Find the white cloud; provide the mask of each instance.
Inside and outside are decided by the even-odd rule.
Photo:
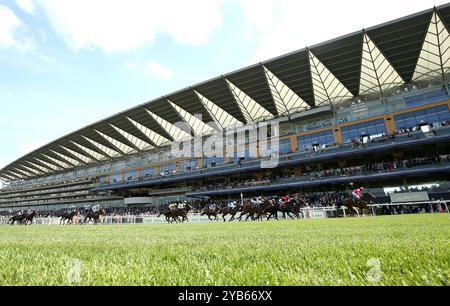
[[[135,64],[134,63],[130,61],[126,61],[125,63],[125,67],[129,69],[133,69],[135,66]]]
[[[12,10],[5,6],[0,5],[0,47],[8,49],[17,49],[22,52],[34,51],[36,47],[33,39],[30,38],[25,35],[27,29],[26,25],[22,22]]]
[[[166,67],[155,61],[150,61],[145,64],[143,69],[146,74],[150,74],[163,79],[171,79],[173,76],[173,71],[170,69]]]
[[[43,55],[39,55],[39,58],[44,61],[50,64],[52,64],[56,63],[56,58],[54,56],[42,54]]]
[[[33,14],[35,9],[34,2],[33,0],[16,0],[16,2],[19,8],[31,15]]]
[[[241,0],[241,7],[247,19],[246,29],[253,28],[253,34],[258,36],[257,49],[250,63],[267,60],[293,51],[360,30],[365,27],[369,27],[427,9],[431,8],[435,5],[442,4],[447,1],[425,0],[419,1],[399,0],[395,1],[387,0],[349,0],[345,1],[323,0],[308,1],[288,0]]]
[[[275,5],[275,0],[241,0],[241,5],[244,12],[244,17],[251,25],[256,27],[259,31],[263,32],[268,31],[272,27],[273,21],[273,9]]]
[[[118,0],[114,1],[106,0],[68,0],[64,1],[56,0],[38,0],[38,3],[46,13],[52,26],[74,50],[99,48],[107,52],[114,52],[134,49],[153,42],[157,34],[168,34],[178,43],[199,45],[205,44],[214,30],[222,24],[222,13],[219,6],[222,0],[197,0],[187,1],[167,0],[163,1],[157,0]]]

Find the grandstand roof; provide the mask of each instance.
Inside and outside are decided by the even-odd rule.
[[[313,46],[302,49],[201,83],[156,99],[90,125],[54,141],[22,157],[0,170],[0,180],[7,182],[40,176],[156,148],[192,136],[173,124],[182,121],[191,127],[195,135],[209,134],[213,129],[205,123],[214,122],[223,129],[272,118],[289,115],[324,105],[335,106],[344,101],[365,95],[380,96],[385,92],[407,83],[436,78],[445,78],[450,70],[450,3],[442,6],[359,31]],[[193,115],[202,114],[201,120]]]

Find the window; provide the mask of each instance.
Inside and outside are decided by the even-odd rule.
[[[313,149],[313,145],[318,144],[322,146],[335,143],[334,142],[333,130],[328,130],[322,132],[310,134],[308,135],[300,136],[297,138],[298,146],[298,150],[300,151],[311,150]],[[281,141],[280,143],[280,151],[281,149]]]
[[[146,168],[141,171],[141,177],[147,177],[154,176],[156,173],[156,169],[153,167],[149,168]]]
[[[171,163],[169,164],[161,165],[160,168],[160,174],[162,175],[166,175],[176,173],[176,165],[175,163]]]
[[[112,174],[110,177],[110,183],[113,183],[120,182],[122,178],[121,173],[114,173],[116,174]]]
[[[125,180],[130,181],[136,179],[138,176],[138,172],[135,170],[131,170],[133,171],[127,171],[125,174]]]
[[[233,160],[236,162],[243,159],[248,160],[252,160],[257,159],[258,155],[257,148],[255,145],[251,145],[248,147],[246,147],[242,145],[243,146],[236,147],[235,150]]]
[[[370,121],[343,127],[341,129],[343,141],[344,143],[348,143],[355,139],[359,139],[361,136],[366,135],[373,136],[377,135],[386,134],[386,127],[383,119],[379,119]]]
[[[203,168],[213,168],[219,166],[224,165],[224,158],[222,157],[217,157],[213,156],[215,157],[204,157],[203,160]]]
[[[450,119],[450,114],[447,105],[442,105],[427,109],[414,111],[394,116],[395,123],[398,131],[402,129],[414,128],[421,124],[425,123],[432,124],[438,124],[446,121]]]
[[[287,135],[292,133],[292,129],[291,124],[290,122],[281,122],[280,125],[279,129],[280,131],[280,135]]]
[[[281,139],[279,143],[279,151],[280,155],[284,155],[292,153],[291,140],[292,139]]]
[[[99,181],[101,184],[108,183],[108,177],[106,176],[101,176],[100,178],[99,176]]]
[[[198,169],[198,159],[193,159],[189,160],[185,160],[180,162],[180,170],[181,172],[192,171]]]

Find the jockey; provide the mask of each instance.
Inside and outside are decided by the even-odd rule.
[[[282,196],[279,202],[281,206],[282,204],[282,206],[288,203],[290,200],[289,196],[284,196],[283,198]]]
[[[215,211],[217,206],[216,207],[216,203],[211,203],[209,206],[209,210],[214,211]]]
[[[352,194],[356,200],[360,200],[362,196],[362,191],[366,189],[363,187],[359,187],[361,188],[355,188],[357,189],[353,190]]]
[[[186,202],[180,202],[179,204],[178,202],[177,209],[179,210],[183,210],[186,206]]]
[[[23,210],[20,210],[18,213],[19,216],[23,215],[24,211],[23,213]]]
[[[236,208],[237,204],[237,201],[233,201],[232,203],[231,201],[228,205],[228,207],[232,209]]]
[[[263,197],[261,196],[260,196],[256,198],[253,198],[250,200],[253,206],[260,206],[264,201]]]
[[[92,211],[95,213],[99,211],[100,207],[101,206],[97,205],[92,207]]]
[[[169,205],[169,209],[172,211],[176,210],[177,206],[177,204],[176,203],[172,203]]]

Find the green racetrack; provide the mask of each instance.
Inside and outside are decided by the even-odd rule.
[[[413,215],[293,221],[178,224],[180,225],[134,225],[20,226],[0,226],[0,285],[210,285],[257,285],[434,285],[450,285],[450,214],[445,214]]]

